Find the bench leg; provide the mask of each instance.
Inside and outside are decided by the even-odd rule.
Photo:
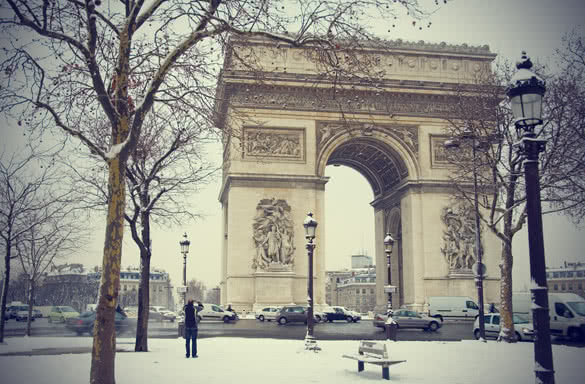
[[[358,361],[358,372],[360,372],[364,370],[364,362],[362,361]]]
[[[389,367],[382,367],[382,375],[384,379],[388,380],[390,379],[389,376]]]

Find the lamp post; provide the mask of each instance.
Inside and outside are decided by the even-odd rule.
[[[531,71],[532,63],[523,51],[522,58],[517,64],[517,71],[512,78],[507,93],[515,120],[515,127],[520,141],[515,144],[524,160],[523,163],[526,187],[526,202],[528,225],[528,230],[532,303],[532,313],[535,337],[534,345],[535,359],[535,375],[537,383],[554,384],[554,374],[552,352],[550,336],[550,325],[543,236],[539,176],[539,153],[545,150],[546,140],[538,138],[534,128],[542,122],[541,116],[542,108],[542,99],[546,90],[544,81]]]
[[[183,256],[183,285],[185,289],[183,293],[183,304],[186,305],[186,293],[187,295],[186,289],[187,285],[186,278],[186,265],[187,255],[189,251],[190,242],[187,238],[187,236],[186,231],[183,236],[184,240],[180,241],[181,252]]]
[[[392,237],[390,232],[387,232],[384,239],[385,251],[387,259],[387,266],[388,288],[388,311],[392,310],[392,297],[391,276],[391,259],[392,249],[395,242],[394,238]]]
[[[483,292],[483,281],[485,269],[483,262],[483,248],[481,242],[481,235],[477,177],[476,160],[477,162],[476,151],[480,144],[474,133],[471,129],[466,129],[460,137],[464,140],[471,140],[472,152],[472,167],[473,181],[474,203],[475,225],[475,251],[477,258],[477,267],[474,271],[476,288],[477,289],[479,310],[479,326],[480,338],[485,341],[484,297]],[[444,146],[448,149],[455,149],[460,147],[460,143],[456,140],[446,140]]]
[[[320,350],[320,347],[318,346],[314,337],[314,326],[313,303],[313,252],[316,244],[313,241],[315,237],[316,228],[318,224],[313,218],[313,214],[309,212],[303,223],[305,231],[305,236],[307,240],[306,248],[308,252],[308,304],[307,327],[307,332],[305,340],[305,349],[316,351]]]

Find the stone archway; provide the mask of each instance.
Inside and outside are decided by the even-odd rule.
[[[320,224],[317,230],[317,239],[323,239],[325,186],[328,180],[324,175],[326,165],[345,165],[357,170],[367,179],[374,193],[376,265],[376,309],[386,308],[387,297],[383,291],[387,273],[383,241],[385,232],[390,231],[398,237],[392,264],[392,285],[398,286],[397,303],[421,310],[428,296],[437,295],[475,296],[473,278],[467,269],[452,270],[445,252],[449,229],[442,211],[450,206],[451,191],[448,179],[449,171],[443,152],[445,113],[451,100],[449,95],[464,75],[487,67],[494,56],[485,48],[396,42],[396,48],[385,53],[375,52],[392,69],[384,83],[384,92],[349,87],[341,91],[322,83],[316,87],[311,81],[310,65],[297,48],[286,48],[290,54],[272,53],[276,49],[268,42],[260,40],[252,44],[248,41],[237,48],[259,50],[265,61],[267,82],[257,83],[250,80],[246,67],[233,62],[227,63],[218,94],[225,101],[217,107],[222,113],[221,125],[230,120],[240,134],[225,143],[223,186],[220,195],[224,214],[221,301],[249,311],[268,304],[306,303],[307,263],[302,224],[307,212],[313,212]],[[490,278],[486,282],[486,298],[497,298],[499,244],[495,237],[485,233],[484,257]],[[325,304],[325,243],[318,240],[314,258],[315,304]]]

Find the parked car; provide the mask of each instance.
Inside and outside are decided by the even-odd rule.
[[[341,306],[331,306],[324,311],[326,316],[326,320],[330,322],[337,320],[343,320],[349,322],[356,322],[361,319],[361,315],[355,311],[351,311]]]
[[[166,320],[171,321],[169,322],[174,322],[177,316],[175,313],[168,310],[164,307],[160,306],[150,306],[150,310],[152,313],[152,311],[156,312],[161,315],[162,315],[162,317],[155,315],[156,319],[161,321]],[[150,317],[150,312],[149,314],[149,319]]]
[[[277,315],[280,311],[280,307],[270,306],[262,308],[255,313],[255,318],[261,321],[267,320],[268,321],[275,320]]]
[[[54,306],[49,314],[48,319],[48,323],[61,322],[65,322],[67,318],[71,318],[78,317],[80,314],[76,310],[69,306]]]
[[[10,319],[14,319],[17,317],[17,313],[21,311],[27,311],[28,313],[28,308],[29,308],[27,304],[21,304],[23,303],[19,304],[13,304],[7,307],[6,312],[8,314],[8,318]]]
[[[406,309],[399,309],[389,313],[397,324],[398,328],[418,328],[431,331],[437,331],[442,325],[441,321],[436,318],[433,318],[423,314],[420,314],[414,311]],[[376,327],[385,328],[385,323],[388,318],[388,314],[376,314],[374,317],[373,326]]]
[[[28,317],[29,313],[28,309],[24,310],[21,310],[17,312],[16,311],[15,320],[18,321],[28,321]],[[32,316],[30,321],[34,321],[36,317]],[[33,310],[33,314],[34,316],[34,312]]]
[[[93,311],[87,311],[75,317],[70,317],[66,319],[65,326],[69,330],[73,331],[78,335],[82,335],[83,333],[87,333],[92,336],[93,334],[94,325],[97,313]],[[133,330],[133,326],[128,317],[123,315],[119,312],[115,312],[115,330],[118,335]]]
[[[517,340],[522,341],[534,340],[534,330],[533,325],[530,321],[528,316],[514,313],[513,316],[513,321]],[[491,337],[498,338],[500,331],[500,313],[492,313],[484,315],[485,337]],[[480,339],[479,318],[477,318],[474,323],[473,335],[476,339]]]
[[[317,322],[326,322],[327,320],[327,315],[322,311],[314,309],[314,317]]]
[[[227,323],[231,321],[239,320],[235,312],[226,310],[215,304],[206,303],[202,303],[203,308],[197,313],[199,320],[222,320]],[[197,304],[194,305],[197,307]]]
[[[294,322],[300,322],[307,323],[308,307],[299,305],[288,305],[281,308],[280,312],[276,315],[276,321],[281,325]],[[318,322],[316,318],[314,312],[314,319]]]
[[[33,308],[32,313],[33,318],[42,318],[43,316],[42,312],[40,310],[36,309]]]

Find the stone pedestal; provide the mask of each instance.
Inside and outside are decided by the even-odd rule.
[[[276,271],[257,272],[253,274],[255,282],[255,301],[253,307],[254,311],[267,305],[281,305],[294,303],[294,287],[295,273],[289,270],[280,272]]]

